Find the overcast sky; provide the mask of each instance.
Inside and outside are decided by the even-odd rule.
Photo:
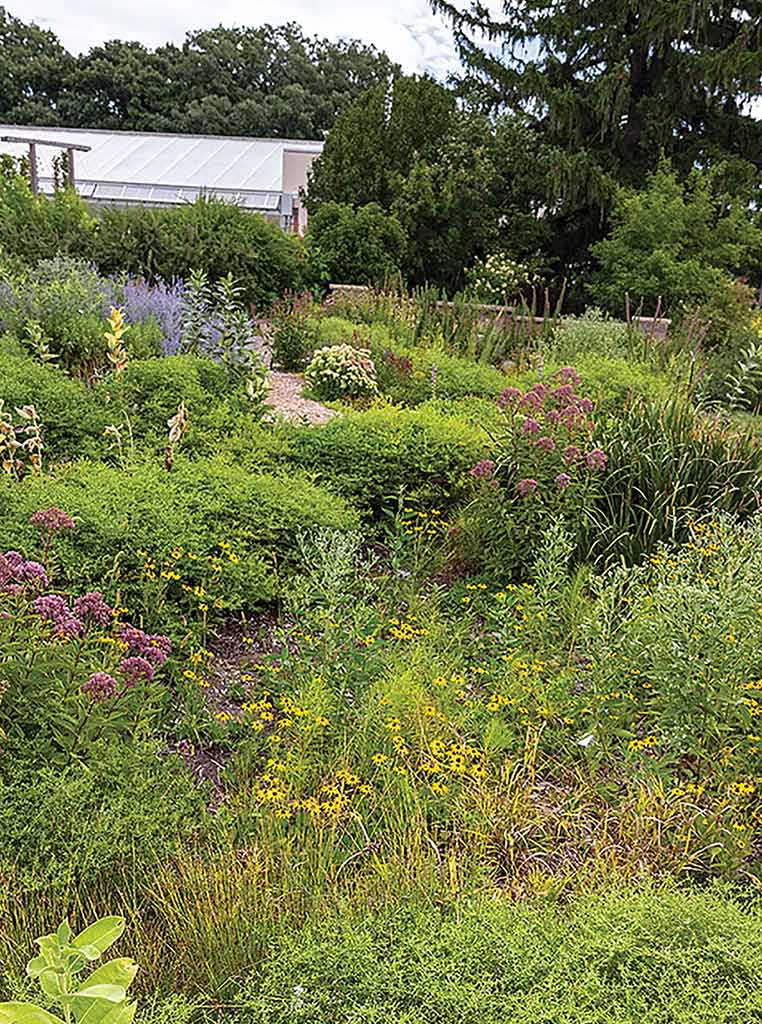
[[[356,38],[384,50],[408,72],[427,70],[441,78],[457,66],[450,30],[441,17],[433,15],[427,0],[390,0],[371,2],[359,0],[219,0],[213,3],[201,3],[196,0],[131,0],[126,7],[102,0],[24,0],[23,4],[11,0],[5,4],[16,15],[53,30],[71,52],[77,53],[110,39],[137,40],[151,47],[170,41],[182,42],[187,31],[219,25],[240,26],[297,21],[307,33],[331,38]]]

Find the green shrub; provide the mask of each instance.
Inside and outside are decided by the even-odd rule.
[[[660,303],[661,308],[676,312],[684,301],[703,301],[718,287],[724,274],[744,272],[753,253],[759,247],[760,231],[741,204],[728,212],[711,192],[708,177],[695,170],[686,183],[681,182],[667,161],[662,161],[658,169],[650,176],[644,189],[637,192],[620,190],[612,216],[614,226],[608,238],[593,245],[590,250],[600,265],[588,288],[594,300],[615,315],[623,314],[627,293],[635,306],[642,303],[645,313],[652,313]]]
[[[351,284],[379,283],[391,275],[398,274],[403,263],[407,241],[404,229],[395,216],[386,212],[375,202],[356,208],[349,205],[330,201],[320,205],[310,218],[306,244],[313,274],[318,280]]]
[[[440,348],[398,348],[387,350],[382,357],[377,357],[379,384],[383,392],[396,401],[409,405],[415,405],[433,398],[456,399],[471,396],[481,398],[496,398],[508,384],[504,373],[488,364],[452,355]]]
[[[151,865],[172,855],[200,825],[205,798],[177,757],[160,755],[159,747],[101,743],[88,765],[46,765],[17,758],[0,761],[0,866],[15,868],[15,877],[20,890],[65,890],[80,882],[89,883],[121,866],[149,870]]]
[[[164,335],[161,327],[154,316],[140,322],[132,324],[127,328],[124,339],[127,350],[131,359],[146,359],[162,355],[162,343]]]
[[[596,440],[608,457],[607,471],[602,476],[602,494],[587,512],[591,530],[583,556],[607,560],[623,560],[632,563],[662,543],[675,544],[687,541],[692,520],[709,517],[723,511],[747,517],[757,510],[762,481],[762,448],[751,434],[731,430],[718,420],[693,410],[687,403],[677,399],[664,406],[646,402],[636,403],[604,422]]]
[[[434,347],[401,345],[394,341],[388,327],[382,324],[363,325],[338,317],[324,317],[318,323],[318,335],[323,344],[347,344],[370,349],[375,363],[380,390],[396,401],[408,405],[417,405],[433,398],[454,399],[468,397],[497,397],[508,383],[504,374],[490,365],[450,354],[440,345]]]
[[[378,391],[375,366],[368,350],[355,348],[350,345],[336,345],[317,349],[304,375],[306,384],[318,398],[326,401],[337,400],[343,397],[357,397],[373,395]]]
[[[297,371],[302,369],[306,360],[316,346],[318,338],[315,322],[311,316],[312,300],[308,293],[301,295],[288,295],[273,304],[270,311],[270,336],[273,364],[286,371]]]
[[[667,397],[674,392],[674,385],[667,376],[654,370],[646,364],[622,357],[606,357],[591,353],[586,353],[569,361],[576,370],[585,392],[595,403],[597,416],[604,414],[617,414],[628,401],[640,397],[657,402]],[[514,386],[523,391],[552,375],[561,366],[555,358],[542,366],[542,375],[535,369],[512,375],[505,382],[507,386]]]
[[[292,447],[291,460],[350,498],[364,514],[377,517],[395,505],[400,492],[419,502],[444,508],[453,504],[460,496],[462,475],[482,457],[487,441],[482,433],[462,420],[427,411],[379,408],[361,412],[351,412],[318,428],[286,428]]]
[[[60,369],[36,362],[30,358],[0,355],[0,396],[9,410],[28,404],[34,405],[43,424],[44,463],[48,464],[51,460],[70,460],[84,456],[93,457],[103,450],[102,434],[109,421],[107,415],[91,392],[81,383],[72,379]]]
[[[59,536],[56,547],[59,578],[77,590],[100,589],[112,596],[118,585],[123,602],[135,619],[145,613],[149,625],[160,625],[164,613],[157,596],[166,590],[172,607],[195,607],[197,602],[178,585],[147,579],[144,567],[147,560],[161,566],[176,548],[195,556],[183,561],[183,582],[192,587],[209,578],[208,559],[219,555],[219,541],[230,544],[236,556],[234,563],[226,561],[224,587],[216,594],[225,608],[239,608],[272,598],[279,592],[279,574],[296,559],[296,537],[300,529],[321,525],[342,529],[352,527],[357,519],[342,500],[309,483],[304,476],[253,476],[221,460],[195,461],[180,459],[172,474],[151,463],[126,470],[85,462],[71,465],[50,478],[27,478],[19,484],[6,479],[0,481],[0,550],[15,549],[30,553],[36,550],[36,533],[27,520],[34,511],[56,505],[74,517],[77,528]]]
[[[550,348],[553,359],[563,363],[574,363],[576,359],[583,355],[596,355],[608,358],[626,358],[630,352],[630,333],[632,329],[627,323],[612,319],[593,306],[580,317],[563,318],[556,330]]]
[[[234,392],[225,368],[211,359],[194,355],[149,358],[133,362],[120,374],[112,373],[97,386],[96,393],[112,417],[111,422],[119,423],[122,408],[127,412],[134,437],[164,444],[166,439],[168,419],[174,415],[180,403],[184,402],[188,413],[189,433],[183,448],[190,451],[197,445],[199,436],[216,420],[215,410],[222,403],[227,417],[245,409],[245,397],[242,387]]]
[[[204,270],[213,283],[231,274],[243,287],[242,299],[249,304],[269,305],[287,290],[298,288],[302,282],[304,259],[300,241],[259,216],[218,199],[202,198],[192,204],[171,208],[134,207],[128,208],[106,207],[101,212],[95,252],[95,262],[103,273],[127,273],[170,281],[177,277],[187,279],[193,270]]]
[[[757,981],[762,959],[762,916],[759,899],[742,901],[722,889],[694,892],[647,889],[641,892],[605,893],[578,898],[563,906],[496,900],[459,904],[457,915],[403,906],[360,920],[330,919],[322,928],[304,930],[278,944],[242,989],[240,1019],[253,1024],[289,1024],[300,1019],[315,1024],[361,1021],[376,1024],[392,1020],[413,1024],[504,1024],[578,1024],[742,1024],[762,1016],[762,992]]]
[[[0,173],[0,246],[8,254],[30,264],[57,254],[66,254],[91,259],[96,231],[96,221],[90,214],[84,201],[71,190],[60,191],[51,199],[41,195],[34,196],[25,176]]]
[[[19,281],[0,292],[0,317],[6,329],[12,330],[27,348],[38,349],[42,343],[60,359],[61,365],[80,372],[88,372],[105,362],[106,345],[104,335],[107,328],[106,315],[110,297],[110,286],[83,260],[61,257],[42,260]]]

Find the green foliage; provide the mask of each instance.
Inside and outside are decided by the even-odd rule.
[[[8,408],[18,408],[33,404],[43,425],[44,460],[47,464],[54,461],[96,456],[103,448],[102,436],[109,419],[91,391],[56,367],[38,363],[26,356],[18,357],[0,355],[0,398]]]
[[[225,432],[218,407],[223,406],[227,417],[244,410],[246,401],[242,386],[234,392],[224,366],[208,358],[194,354],[146,359],[129,363],[125,371],[108,375],[97,386],[95,393],[111,423],[120,424],[126,414],[133,438],[155,444],[166,441],[168,420],[174,415],[180,403],[185,403],[189,419],[189,441],[191,446],[216,423]]]
[[[457,87],[472,103],[489,112],[522,111],[529,133],[541,141],[546,154],[545,219],[552,248],[568,266],[586,259],[588,246],[605,232],[605,217],[620,186],[641,188],[648,172],[655,170],[662,152],[684,176],[697,166],[711,165],[717,193],[735,193],[745,204],[760,186],[756,165],[762,130],[751,105],[738,98],[759,96],[762,77],[762,49],[752,26],[758,14],[755,3],[704,8],[698,13],[678,2],[637,11],[623,18],[621,8],[615,3],[560,8],[547,0],[524,0],[511,6],[509,18],[501,8],[454,0],[435,0],[434,7],[450,21],[463,67]],[[620,313],[624,297],[620,289],[606,304]],[[661,280],[662,270],[652,261],[649,270]],[[649,282],[643,274],[636,279],[642,286]],[[529,52],[526,41],[535,41]]]
[[[407,241],[403,228],[394,216],[386,213],[376,202],[358,208],[335,202],[324,202],[311,216],[306,240],[308,256],[320,278],[328,282],[353,284],[382,283],[386,278],[399,273],[404,258]]]
[[[468,396],[483,397],[497,397],[508,383],[504,374],[488,364],[453,355],[445,349],[441,334],[429,339],[427,344],[401,344],[395,341],[389,328],[382,323],[358,324],[340,317],[321,317],[317,326],[319,340],[325,344],[350,344],[370,349],[376,366],[380,390],[395,401],[409,405],[417,405],[432,398],[456,399]]]
[[[400,492],[424,505],[445,508],[452,505],[462,493],[463,473],[478,460],[485,448],[485,441],[478,430],[455,418],[442,416],[435,412],[379,408],[361,412],[350,412],[317,428],[295,428],[291,429],[292,461],[350,498],[363,513],[376,518],[396,506]]]
[[[336,345],[317,349],[305,371],[304,377],[307,385],[318,398],[326,401],[373,395],[377,393],[376,371],[369,350],[355,348],[350,345]]]
[[[310,316],[312,304],[309,294],[295,295],[287,295],[272,305],[270,315],[270,337],[273,362],[286,371],[296,371],[302,369],[306,359],[315,347],[316,341],[315,326]]]
[[[96,588],[113,593],[117,588],[134,617],[143,614],[147,623],[159,625],[179,607],[195,608],[199,601],[176,585],[146,577],[144,551],[159,565],[170,560],[170,552],[177,547],[192,553],[183,582],[190,586],[208,585],[212,574],[207,560],[218,553],[221,540],[232,544],[238,558],[230,564],[223,601],[225,607],[237,609],[271,599],[280,591],[279,576],[295,560],[297,531],[318,524],[348,529],[356,520],[344,502],[295,474],[288,477],[252,476],[240,468],[214,460],[179,462],[171,474],[156,464],[138,465],[126,471],[82,461],[49,478],[29,479],[20,485],[7,481],[0,482],[0,549],[31,550],[34,533],[26,521],[35,510],[55,505],[76,515],[77,528],[60,537],[57,552],[63,581],[79,589]]]
[[[708,179],[695,171],[684,185],[667,162],[663,162],[649,178],[644,189],[638,192],[619,191],[612,216],[614,226],[608,238],[595,244],[591,249],[600,266],[588,289],[594,299],[614,314],[622,314],[626,293],[634,307],[641,303],[648,314],[660,304],[668,310],[676,310],[681,302],[705,300],[720,284],[723,272],[739,272],[746,269],[748,257],[760,244],[760,231],[751,221],[746,210],[737,206],[726,212],[711,194]]]
[[[641,892],[593,894],[575,899],[562,910],[554,904],[475,900],[452,914],[410,907],[353,920],[332,919],[279,945],[244,985],[242,1019],[285,1024],[301,1017],[317,1024],[359,1019],[374,1023],[393,1018],[410,1024],[441,1024],[458,1018],[466,1024],[492,1024],[509,1019],[519,1024],[584,1020],[591,1024],[669,1021],[679,1024],[699,1024],[709,1019],[722,1024],[736,1024],[762,1009],[755,979],[761,954],[759,901],[746,905],[721,889],[694,893],[646,888]]]
[[[453,94],[427,76],[396,76],[390,89],[385,82],[367,91],[337,119],[328,137],[323,151],[312,166],[307,200],[311,214],[324,203],[348,204],[359,208],[375,202],[387,210],[395,194],[396,180],[408,174],[416,158],[433,156],[448,133],[455,114],[455,99]]]
[[[678,397],[665,406],[647,402],[633,404],[605,422],[598,442],[606,449],[609,461],[600,498],[587,512],[591,526],[588,554],[603,561],[623,559],[631,564],[662,543],[675,544],[687,541],[691,521],[724,511],[747,517],[757,509],[756,495],[762,486],[762,450],[751,434],[729,429],[718,420],[695,411]]]
[[[74,884],[93,885],[99,877],[114,876],[122,867],[139,866],[146,871],[171,855],[197,832],[203,815],[205,793],[197,788],[178,757],[161,753],[156,744],[98,743],[91,748],[86,765],[76,762],[60,767],[19,756],[4,759],[0,773],[0,862],[6,869],[13,866],[18,891],[53,890],[63,893]]]
[[[304,259],[300,241],[259,216],[218,199],[200,198],[195,203],[175,208],[156,208],[140,206],[126,209],[107,207],[101,213],[94,255],[95,262],[103,273],[128,273],[150,277],[162,277],[166,282],[178,277],[187,278],[194,269],[204,270],[213,283],[229,275],[243,284],[243,301],[267,306],[286,290],[299,287],[304,271]]]
[[[440,338],[434,340],[433,346],[404,348],[400,346],[385,350],[376,357],[381,390],[395,401],[410,405],[416,405],[431,399],[459,399],[467,396],[496,398],[508,383],[504,374],[490,365],[452,355],[442,348]]]
[[[611,318],[595,307],[590,307],[582,316],[565,318],[560,323],[554,334],[550,347],[553,358],[560,362],[573,363],[581,355],[601,356],[607,358],[626,358],[630,355],[631,337],[631,329],[626,323]]]
[[[285,138],[322,138],[339,113],[364,90],[386,79],[396,68],[384,53],[361,42],[307,37],[296,23],[239,28],[219,26],[189,33],[182,44],[167,43],[152,50],[136,42],[109,41],[75,57],[65,51],[54,33],[0,12],[0,45],[6,57],[7,72],[0,95],[0,121],[12,124],[32,124],[155,132],[174,132]]]
[[[83,200],[69,189],[57,192],[51,200],[42,195],[34,196],[26,179],[20,175],[0,173],[0,246],[8,255],[19,258],[29,264],[60,254],[88,258],[92,256],[97,223],[90,214]],[[5,13],[0,9],[0,18]]]
[[[60,1005],[64,1020],[33,1004],[16,1002],[0,1004],[0,1020],[5,1024],[83,1024],[111,1024],[115,1021],[132,1024],[137,1006],[127,1001],[127,991],[139,968],[130,958],[109,960],[93,970],[91,966],[121,937],[126,923],[123,917],[107,917],[96,921],[76,936],[65,919],[54,933],[37,938],[40,953],[30,961],[27,967],[29,977],[38,981],[46,1001]],[[86,967],[90,972],[85,980],[78,977]]]
[[[608,356],[592,347],[581,355],[574,353],[569,361],[575,368],[584,383],[585,394],[595,401],[595,416],[619,415],[627,404],[640,397],[656,403],[674,394],[675,385],[666,374],[658,372],[647,363],[622,356]],[[542,373],[535,369],[509,375],[505,384],[525,390],[546,379],[561,368],[553,350],[552,360],[542,364]],[[610,335],[604,334],[601,340],[606,347]],[[586,333],[583,340],[590,340]]]
[[[106,343],[104,336],[107,328],[106,317],[110,286],[83,260],[60,256],[52,259],[43,259],[4,295],[0,297],[0,316],[6,328],[13,331],[38,357],[58,361],[66,368],[82,373],[90,371],[105,362]]]

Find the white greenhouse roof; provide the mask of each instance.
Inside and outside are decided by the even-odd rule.
[[[0,125],[0,135],[90,147],[90,152],[75,152],[75,175],[78,191],[86,198],[116,201],[162,203],[191,202],[203,192],[227,196],[243,205],[265,210],[278,208],[283,187],[284,152],[319,155],[324,145],[319,141],[131,132],[10,125]],[[53,161],[62,151],[50,146],[38,146],[36,151],[40,186],[46,192],[53,181]],[[28,156],[28,144],[0,141],[0,152],[19,157]]]

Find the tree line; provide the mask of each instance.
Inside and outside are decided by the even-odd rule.
[[[386,80],[400,69],[376,47],[352,41],[335,42],[308,36],[294,23],[246,28],[221,27],[189,33],[181,46],[169,43],[152,50],[137,42],[112,40],[76,57],[66,50],[54,32],[22,21],[0,6],[0,122],[5,123],[100,129],[322,139],[343,110],[368,88]]]

